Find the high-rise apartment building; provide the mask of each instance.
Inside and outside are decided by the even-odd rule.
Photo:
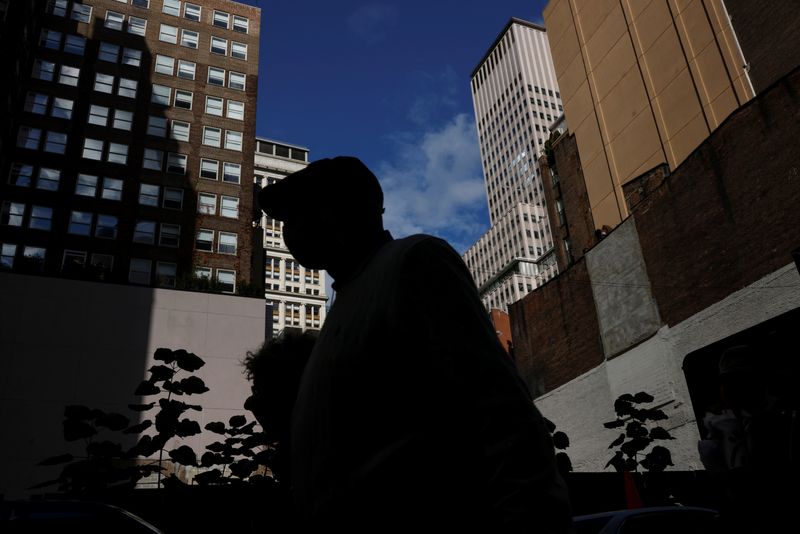
[[[613,228],[629,215],[624,193],[624,185],[663,163],[673,170],[691,154],[731,113],[753,97],[755,92],[748,73],[750,69],[723,0],[692,0],[684,2],[665,0],[637,2],[550,0],[543,13],[570,132],[574,134],[595,229]],[[759,3],[734,1],[732,5],[768,18],[774,17],[772,10]],[[779,62],[760,71],[766,80],[774,73],[786,72],[785,62]],[[797,49],[783,45],[779,60],[797,56]],[[781,6],[781,13],[797,21],[796,9]],[[754,45],[754,57],[764,57],[766,49]],[[774,43],[779,40],[775,35],[764,34],[762,38]],[[740,18],[738,24],[746,26],[748,21]],[[760,35],[758,31],[750,31],[749,36]],[[780,35],[793,35],[797,32],[788,31]]]
[[[465,253],[464,258],[478,286],[482,300],[487,309],[497,308],[507,312],[507,306],[555,275],[557,271],[550,229],[537,160],[548,138],[548,126],[563,112],[562,102],[553,67],[546,33],[544,27],[513,17],[505,27],[472,73],[471,86],[490,216],[491,228]]]
[[[0,155],[0,265],[9,270],[167,287],[190,287],[199,277],[214,280],[223,292],[237,293],[245,286],[262,286],[261,235],[253,221],[253,172],[260,9],[226,0],[50,0],[35,3],[37,27],[30,32],[29,55],[18,62],[16,106],[10,108],[8,135]],[[22,23],[9,14],[5,25]]]
[[[319,330],[325,318],[327,297],[326,290],[326,271],[304,268],[292,256],[284,243],[282,235],[282,222],[271,218],[262,212],[261,225],[264,231],[265,270],[263,275],[267,304],[271,307],[273,332],[278,333],[286,328],[309,329]],[[289,174],[303,169],[308,163],[308,149],[257,137],[255,157],[255,182],[261,188],[277,182]]]

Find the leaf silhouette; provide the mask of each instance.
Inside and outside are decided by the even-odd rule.
[[[647,430],[639,421],[633,421],[628,423],[626,427],[626,435],[630,438],[645,437],[649,434]]]
[[[246,422],[246,417],[243,415],[234,415],[236,416],[232,416],[229,420],[229,423],[231,427],[236,428],[243,426]]]
[[[184,418],[176,427],[176,434],[183,438],[192,436],[201,433],[201,429],[198,423],[194,421]]]
[[[552,437],[554,446],[557,449],[563,450],[569,447],[569,439],[567,435],[563,431],[559,431],[554,433]]]
[[[206,449],[213,452],[221,453],[225,451],[226,450],[226,446],[222,443],[217,441],[210,444],[206,445]]]
[[[675,438],[670,435],[668,431],[661,427],[655,427],[650,430],[649,438],[656,440],[660,439],[663,440],[671,440]]]
[[[620,449],[623,453],[629,457],[633,457],[637,453],[643,450],[649,446],[651,442],[650,438],[636,437],[621,445]]]
[[[555,456],[556,464],[557,468],[560,473],[570,472],[574,470],[570,459],[568,455],[564,452],[558,452]]]
[[[622,451],[617,451],[614,455],[608,462],[605,466],[605,468],[612,466],[618,472],[622,472],[625,468],[625,462]]]
[[[73,441],[90,437],[98,433],[94,426],[82,420],[74,419],[66,419],[63,423],[63,430],[65,441]]]
[[[194,376],[189,377],[185,378],[180,381],[180,386],[183,390],[183,392],[189,395],[194,394],[201,394],[210,390],[205,384],[203,380],[198,377]]]
[[[613,421],[607,422],[603,424],[604,427],[610,429],[617,428],[621,427],[625,425],[625,421],[621,419],[618,419]]]
[[[155,382],[170,380],[176,372],[172,368],[162,365],[157,365],[149,368],[148,370],[151,374],[150,381]]]
[[[162,388],[166,391],[170,392],[176,395],[183,395],[184,392],[180,381],[174,382],[170,381],[166,381],[162,384]]]
[[[616,414],[620,417],[624,417],[631,414],[634,409],[632,403],[628,401],[621,399],[617,399],[614,403],[614,409]]]
[[[131,426],[123,431],[123,434],[137,434],[142,432],[152,426],[153,422],[150,420],[145,420],[141,423],[136,425]]]
[[[168,453],[171,459],[176,462],[183,465],[194,466],[197,464],[195,452],[188,445],[183,445],[175,449],[174,449]]]
[[[175,351],[176,363],[182,369],[189,372],[193,372],[199,369],[205,365],[205,362],[197,356],[182,349]]]
[[[214,483],[219,481],[222,477],[221,473],[219,469],[214,469],[198,474],[193,479],[200,485],[205,485]]]
[[[625,441],[626,435],[623,433],[621,433],[618,438],[613,441],[609,446],[608,449],[613,448],[620,445]]]
[[[88,407],[81,405],[67,405],[64,410],[64,417],[68,419],[85,420],[90,418],[91,411]]]
[[[651,395],[643,391],[636,393],[633,397],[633,403],[648,403],[654,401],[654,397]]]
[[[543,420],[548,430],[548,432],[552,434],[555,430],[556,429],[556,425],[546,417],[543,417]]]
[[[232,463],[229,467],[232,474],[237,477],[243,479],[248,477],[258,466],[254,461],[247,459],[243,459]]]
[[[113,431],[118,431],[128,427],[130,422],[129,418],[121,414],[112,412],[97,418],[95,422],[97,426],[108,428]]]
[[[132,410],[138,412],[143,412],[147,411],[151,409],[155,406],[155,402],[150,402],[152,403],[142,404],[129,404],[128,407]]]
[[[212,432],[219,434],[224,435],[226,428],[224,423],[220,422],[211,422],[206,424],[204,428]]]
[[[148,381],[142,381],[139,385],[134,391],[134,395],[139,396],[144,396],[153,395],[161,392],[160,388],[159,388],[154,384]]]
[[[665,420],[669,418],[666,413],[659,409],[652,409],[647,411],[647,418],[653,421]]]
[[[175,358],[174,352],[170,349],[166,348],[158,348],[154,354],[154,359],[158,361],[162,361],[168,364],[174,362]]]

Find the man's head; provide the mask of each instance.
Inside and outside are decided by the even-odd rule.
[[[358,158],[346,156],[316,160],[306,167],[263,189],[259,195],[259,205],[267,215],[284,223],[283,237],[290,251],[300,263],[309,268],[330,269],[330,263],[365,236],[382,231],[383,193],[376,177]]]

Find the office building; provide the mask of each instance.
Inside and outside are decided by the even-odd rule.
[[[557,272],[549,221],[545,207],[540,173],[537,162],[538,156],[543,150],[549,134],[548,126],[562,113],[562,102],[551,60],[546,33],[544,27],[512,17],[472,73],[471,86],[490,216],[491,228],[464,254],[464,259],[473,275],[485,306],[507,311],[507,306],[554,276]]]
[[[750,68],[744,56],[724,1],[716,0],[630,2],[551,0],[544,11],[553,60],[571,132],[575,137],[595,229],[614,228],[629,215],[623,187],[641,175],[663,164],[673,171],[733,112],[753,97],[755,91],[748,72]],[[781,72],[784,67],[771,67],[763,76]],[[765,39],[775,41],[774,36],[764,35]],[[743,8],[743,1],[733,3]]]
[[[203,279],[227,294],[261,287],[261,240],[253,213],[253,172],[260,9],[225,0],[83,0],[51,0],[34,4],[36,27],[27,32],[29,53],[19,60],[18,88],[10,112],[8,133],[0,155],[0,243],[4,270],[166,287],[193,288]],[[21,24],[9,10],[4,25]]]
[[[264,243],[265,263],[264,280],[265,296],[272,313],[272,330],[275,335],[286,328],[319,330],[325,318],[327,297],[326,290],[326,271],[304,268],[293,258],[283,241],[282,234],[282,222],[271,218],[262,213],[261,225],[264,232]],[[300,170],[308,164],[308,149],[257,137],[255,157],[255,181],[259,188],[275,183],[289,174]]]

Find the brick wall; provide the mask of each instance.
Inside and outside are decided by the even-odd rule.
[[[738,110],[656,189],[640,202],[633,213],[654,295],[663,321],[669,325],[674,325],[792,261],[791,251],[800,246],[800,153],[797,149],[797,140],[800,136],[800,69],[796,71]]]
[[[585,261],[581,259],[570,268],[526,297],[509,306],[515,357],[520,372],[534,396],[538,396],[572,380],[603,362],[604,358],[593,297]]]

